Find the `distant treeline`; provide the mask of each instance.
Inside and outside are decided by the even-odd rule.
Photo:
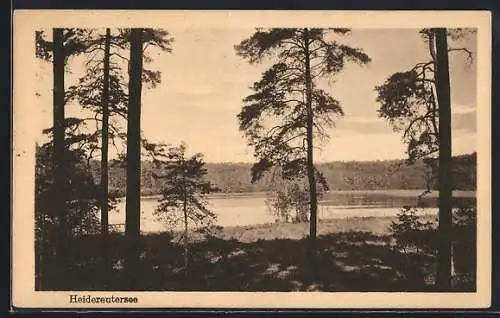
[[[403,160],[385,160],[383,161],[360,161],[323,163],[318,165],[318,169],[323,173],[331,190],[366,190],[389,189],[425,189],[427,185],[426,167],[422,161],[418,161],[412,164],[408,164]],[[250,175],[251,163],[207,163],[208,178],[224,193],[261,192],[268,191],[271,187],[271,178],[268,174],[259,183],[252,184]],[[454,190],[476,190],[476,153],[454,157],[452,181]],[[151,161],[143,161],[141,170],[142,184],[141,191],[143,195],[150,195],[159,194],[161,186],[160,181],[153,177],[154,167]],[[110,190],[116,191],[121,195],[125,195],[126,183],[125,167],[111,166],[109,180]],[[98,183],[99,177],[99,161],[91,161],[92,172]],[[430,183],[432,189],[436,189],[436,181]]]

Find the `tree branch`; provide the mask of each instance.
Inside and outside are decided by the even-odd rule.
[[[463,52],[467,54],[467,63],[470,64],[472,63],[473,59],[473,55],[472,51],[471,51],[466,48],[451,48],[447,50],[449,51],[447,52]]]
[[[100,45],[92,46],[91,46],[84,51],[87,55],[88,54],[95,52],[99,50],[103,52],[104,52],[104,48],[99,44]]]
[[[111,56],[116,56],[128,62],[129,62],[129,59],[125,57],[124,57],[118,53],[114,52],[109,55]]]

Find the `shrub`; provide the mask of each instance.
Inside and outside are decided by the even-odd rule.
[[[294,223],[307,222],[309,219],[309,187],[302,182],[296,182],[286,181],[282,183],[280,188],[276,187],[277,189],[268,193],[268,197],[266,200],[266,204],[271,213],[276,216],[276,222]],[[323,194],[322,188],[318,187],[317,195],[319,200]]]
[[[413,207],[405,207],[397,214],[397,220],[392,222],[390,226],[391,235],[394,239],[396,243],[396,248],[408,256],[420,266],[422,263],[422,258],[427,254],[437,255],[437,241],[439,233],[436,226],[433,226],[431,222],[422,222],[417,208]],[[453,271],[456,278],[462,283],[469,283],[475,281],[476,266],[476,237],[477,233],[476,216],[476,207],[458,207],[453,210],[452,246],[453,264]]]
[[[431,222],[422,222],[421,218],[418,214],[418,209],[414,207],[404,206],[397,215],[397,221],[393,221],[390,226],[391,236],[395,239],[397,248],[407,254],[413,251],[417,253],[424,252],[428,252],[434,248],[433,229]]]

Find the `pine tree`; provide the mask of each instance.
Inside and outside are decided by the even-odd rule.
[[[125,257],[125,278],[129,288],[133,290],[137,289],[139,264],[140,214],[140,176],[141,170],[140,163],[141,159],[140,146],[140,129],[141,107],[142,78],[143,58],[143,29],[138,28],[131,30],[130,39],[129,83],[128,115],[127,128],[127,181],[126,204],[126,220],[125,231],[127,239],[127,249]]]
[[[189,225],[192,224],[197,227],[200,231],[209,230],[211,225],[216,221],[216,215],[207,208],[207,204],[206,194],[217,190],[206,177],[207,173],[203,159],[203,155],[198,153],[186,159],[186,146],[183,144],[178,147],[171,147],[167,149],[164,147],[158,147],[155,162],[155,166],[162,173],[154,174],[155,178],[163,180],[162,197],[156,210],[155,214],[166,221],[171,228],[181,223],[184,228],[184,240],[185,272],[188,273],[189,263],[188,259],[189,231]]]
[[[449,65],[448,56],[450,52],[463,52],[467,54],[468,61],[472,61],[472,52],[465,48],[448,48],[448,37],[455,40],[466,37],[475,32],[467,29],[421,29],[420,33],[429,46],[430,61],[418,63],[408,71],[395,73],[388,78],[384,84],[376,87],[378,93],[377,100],[381,105],[378,116],[389,120],[397,131],[403,131],[403,140],[408,146],[407,151],[410,164],[419,159],[423,159],[426,164],[430,166],[433,180],[437,169],[439,194],[439,230],[438,266],[436,282],[436,288],[444,291],[450,289],[451,279],[451,241],[452,213],[451,156],[451,114]],[[437,155],[439,159],[435,160]]]
[[[35,56],[44,60],[52,61],[53,71],[53,127],[50,129],[53,134],[53,150],[52,159],[53,163],[54,193],[59,193],[54,199],[54,207],[57,217],[56,237],[54,241],[56,248],[57,265],[54,266],[54,273],[61,276],[59,288],[66,289],[65,283],[68,281],[64,278],[68,270],[68,253],[70,248],[71,232],[68,225],[67,216],[67,212],[65,206],[67,198],[67,190],[66,183],[68,171],[66,163],[67,159],[67,142],[65,139],[67,123],[65,116],[65,70],[68,60],[72,56],[77,55],[84,51],[86,47],[87,31],[80,29],[70,29],[54,28],[52,31],[52,41],[46,41],[44,31],[37,31],[35,40],[36,46]]]
[[[258,161],[252,168],[252,182],[257,181],[274,166],[279,167],[286,179],[307,176],[309,187],[310,226],[310,253],[314,260],[317,222],[317,182],[326,187],[324,178],[314,165],[314,150],[317,146],[313,140],[325,141],[328,137],[328,129],[334,125],[333,117],[344,115],[340,103],[317,85],[320,78],[330,78],[341,72],[347,62],[353,62],[361,65],[369,63],[370,59],[361,49],[356,49],[338,42],[338,37],[351,33],[349,29],[289,28],[275,28],[264,30],[258,29],[252,36],[234,47],[237,54],[249,60],[250,64],[262,62],[266,57],[272,57],[277,62],[264,72],[260,81],[253,84],[252,89],[256,92],[243,100],[245,105],[238,115],[240,130],[244,132],[248,140],[249,145],[254,147],[254,154]]]

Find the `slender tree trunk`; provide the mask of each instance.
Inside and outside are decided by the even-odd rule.
[[[446,29],[435,29],[436,45],[436,63],[435,72],[436,90],[439,108],[439,215],[439,220],[438,231],[439,235],[438,258],[438,262],[436,284],[436,288],[443,291],[449,290],[451,283],[451,242],[452,220],[452,189],[451,178],[452,174],[451,165],[451,108],[450,89],[449,68],[447,38]]]
[[[53,31],[53,94],[53,132],[54,136],[53,155],[54,189],[54,208],[58,217],[57,235],[54,243],[60,248],[56,250],[57,263],[60,268],[54,269],[58,276],[57,281],[61,289],[66,289],[69,245],[69,233],[67,217],[65,206],[67,188],[65,184],[65,108],[64,110],[65,100],[64,75],[65,59],[63,29],[55,28]]]
[[[306,92],[307,123],[307,170],[310,193],[310,233],[309,238],[310,242],[310,256],[314,257],[316,250],[317,215],[317,194],[314,170],[313,151],[313,122],[312,99],[312,83],[310,66],[309,45],[309,31],[306,27],[304,31],[305,61],[305,70]]]
[[[188,275],[188,218],[187,214],[186,197],[186,193],[185,195],[183,204],[184,222],[184,252],[185,270],[185,274]]]
[[[125,274],[126,284],[129,289],[133,290],[137,289],[139,262],[140,219],[140,129],[141,103],[143,52],[142,37],[143,29],[132,29],[130,40],[129,85],[128,116],[127,127],[127,176],[126,209],[126,220],[125,229],[127,240],[127,251],[125,257]]]
[[[110,267],[109,246],[109,241],[108,234],[109,230],[108,211],[108,155],[109,133],[109,77],[110,69],[109,65],[110,61],[110,29],[106,28],[103,74],[102,110],[102,137],[101,160],[101,210],[101,230],[103,247],[104,261],[104,279],[107,280]]]

